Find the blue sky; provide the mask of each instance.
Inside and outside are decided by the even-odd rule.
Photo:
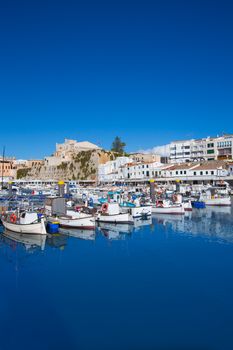
[[[0,148],[6,144],[7,153],[22,158],[40,158],[53,152],[55,142],[62,142],[64,138],[73,138],[79,140],[88,140],[110,149],[113,138],[118,135],[126,142],[128,151],[151,148],[157,145],[165,144],[173,139],[184,138],[201,137],[233,131],[233,64],[233,23],[232,19],[233,1],[180,0],[140,1],[69,1],[50,0],[16,1],[8,0],[0,3],[0,28],[1,32],[0,59],[0,100],[1,134]]]

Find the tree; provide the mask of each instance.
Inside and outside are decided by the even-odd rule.
[[[120,137],[117,136],[117,138],[116,136],[112,144],[112,148],[111,151],[116,152],[122,154],[124,153],[124,148],[126,145],[125,143],[121,141]]]

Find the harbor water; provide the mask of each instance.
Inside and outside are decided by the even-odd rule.
[[[232,208],[206,208],[187,213],[183,216],[153,215],[151,220],[138,220],[135,225],[120,225],[102,224],[94,231],[63,230],[60,234],[50,235],[46,238],[18,235],[11,232],[0,233],[0,261],[1,277],[0,300],[0,350],[23,349],[133,349],[160,349],[164,350],[183,349],[233,349],[233,219]]]

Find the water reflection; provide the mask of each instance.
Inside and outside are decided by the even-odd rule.
[[[42,250],[46,249],[45,248],[46,237],[45,235],[25,234],[15,233],[11,231],[5,230],[4,231],[0,237],[2,242],[6,244],[15,248],[15,243],[17,244],[21,244],[26,250],[31,252],[37,250],[37,249]]]
[[[57,248],[61,250],[65,249],[66,246],[68,242],[68,236],[63,234],[57,233],[59,234],[49,234],[47,235],[46,244],[51,247],[53,248]]]
[[[133,225],[129,224],[117,224],[103,223],[99,222],[98,225],[97,232],[98,232],[104,236],[106,238],[110,240],[119,240],[126,239],[126,236],[131,234],[132,233],[134,228]]]
[[[67,230],[67,229],[60,228],[60,233],[76,238],[86,240],[95,240],[95,231],[91,230],[85,230],[75,229],[71,229]]]
[[[140,218],[134,220],[134,226],[135,230],[139,229],[145,226],[152,225],[152,217],[149,218],[145,220]]]
[[[174,215],[162,215],[154,214],[153,217],[158,225],[162,225],[166,227],[171,229],[176,232],[181,232],[186,234],[197,235],[202,235],[207,236],[212,239],[220,240],[229,242],[233,242],[233,223],[232,208],[226,207],[208,207],[205,209],[196,209],[182,217]]]

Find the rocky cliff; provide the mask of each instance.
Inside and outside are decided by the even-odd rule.
[[[113,160],[119,155],[113,152],[102,150],[89,150],[87,151],[82,151],[73,154],[71,159],[62,161],[59,165],[53,166],[48,165],[44,163],[28,168],[18,169],[17,174],[17,178],[32,179],[37,179],[46,180],[50,179],[55,180],[59,180],[61,179],[66,181],[69,180],[96,180],[98,171],[98,165],[103,164],[110,160]]]

